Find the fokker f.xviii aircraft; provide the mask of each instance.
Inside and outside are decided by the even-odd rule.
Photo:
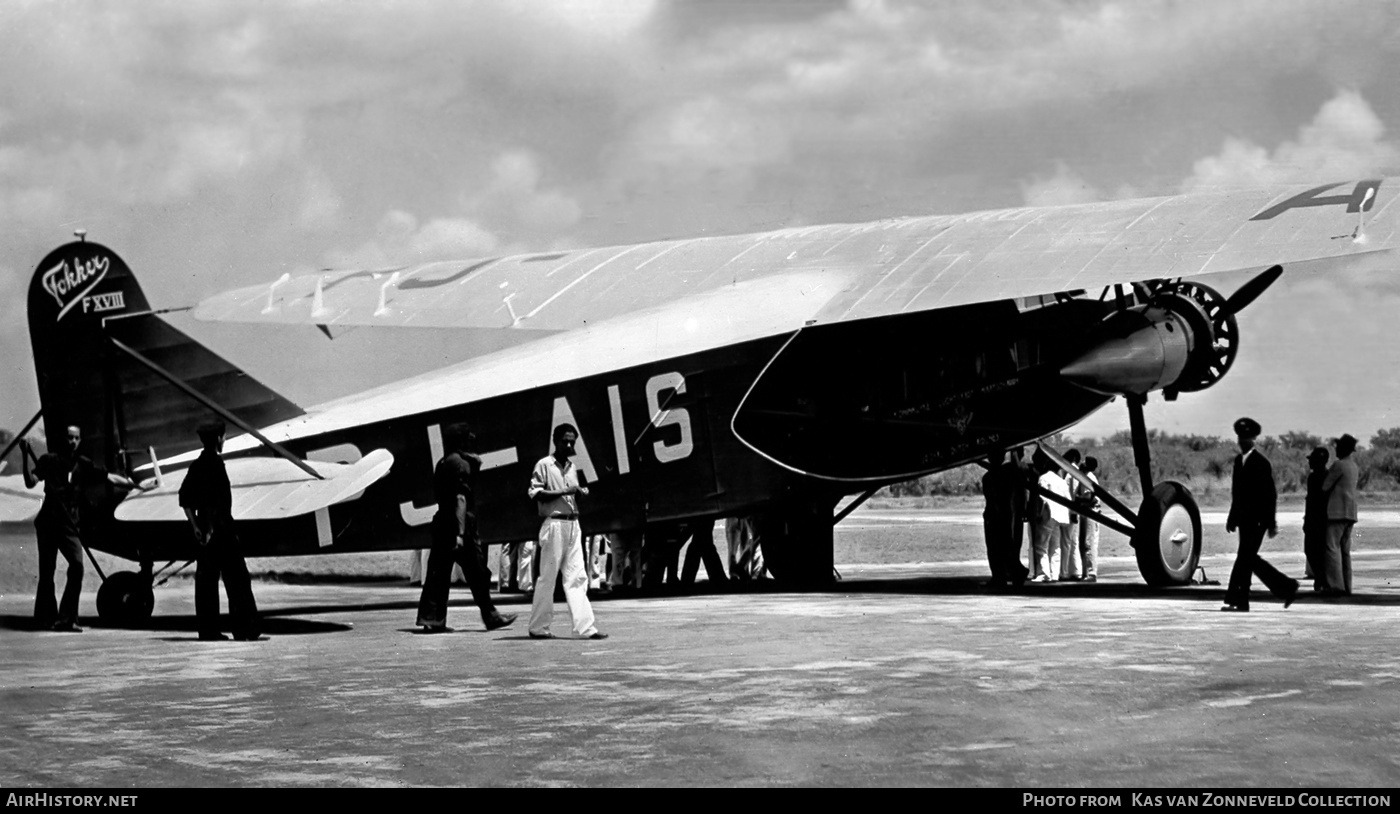
[[[444,424],[466,420],[474,427],[485,462],[478,486],[482,535],[489,544],[532,538],[538,522],[524,491],[532,461],[548,452],[551,427],[568,420],[581,430],[576,461],[592,486],[583,521],[588,532],[637,531],[651,524],[743,514],[757,518],[769,571],[792,584],[821,585],[831,580],[837,502],[892,483],[971,462],[1068,428],[1116,396],[1126,396],[1144,497],[1136,510],[1099,490],[1127,523],[1099,518],[1131,536],[1143,577],[1153,586],[1189,583],[1201,551],[1200,515],[1184,486],[1152,482],[1142,404],[1152,390],[1174,397],[1214,385],[1230,368],[1241,342],[1237,314],[1283,272],[1336,268],[1400,247],[1400,180],[1367,181],[903,219],[292,277],[215,296],[193,310],[202,320],[319,325],[328,333],[349,326],[491,329],[509,333],[507,347],[425,374],[311,408],[291,403],[161,320],[124,262],[108,248],[81,239],[54,250],[36,267],[27,303],[43,420],[50,439],[77,423],[94,439],[89,455],[140,480],[161,474],[158,488],[100,499],[88,522],[88,544],[143,566],[108,578],[98,596],[103,614],[128,619],[150,614],[152,563],[194,559],[194,545],[174,495],[196,446],[194,427],[215,411],[245,430],[225,446],[246,553],[255,556],[426,548],[433,470]],[[1202,281],[1228,271],[1250,279],[1226,296]]]

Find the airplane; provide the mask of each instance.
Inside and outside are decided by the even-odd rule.
[[[583,518],[586,532],[634,534],[659,524],[742,515],[754,518],[769,573],[785,584],[816,589],[833,583],[833,526],[885,485],[967,464],[1031,443],[1064,466],[1045,440],[1121,396],[1128,408],[1143,497],[1136,509],[1098,485],[1094,490],[1118,514],[1085,513],[1130,537],[1143,579],[1154,587],[1189,584],[1201,553],[1201,516],[1188,489],[1173,481],[1153,483],[1143,405],[1153,391],[1169,400],[1210,387],[1229,371],[1241,347],[1239,313],[1282,274],[1324,271],[1389,260],[1400,242],[1400,179],[1370,180],[909,218],[293,276],[208,297],[192,309],[196,320],[317,326],[328,338],[349,327],[387,331],[407,327],[486,330],[504,338],[496,349],[431,372],[314,406],[295,405],[161,319],[121,257],[83,235],[51,252],[36,266],[27,299],[44,431],[57,438],[68,423],[83,426],[92,458],[155,488],[94,495],[84,534],[90,547],[139,563],[139,569],[105,576],[97,601],[103,619],[137,623],[152,613],[153,563],[193,561],[195,547],[175,495],[196,451],[195,426],[215,413],[240,429],[224,446],[246,555],[269,556],[427,548],[433,504],[431,477],[446,424],[465,421],[475,429],[483,460],[478,486],[480,532],[488,545],[534,538],[538,521],[525,492],[533,462],[548,453],[552,427],[567,421],[581,430],[575,461],[591,487]],[[1250,279],[1227,296],[1207,284],[1232,275]],[[0,489],[14,519],[17,489]]]

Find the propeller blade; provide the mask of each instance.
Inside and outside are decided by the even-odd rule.
[[[1223,310],[1225,316],[1236,314],[1249,305],[1282,275],[1283,269],[1281,265],[1275,265],[1248,281],[1226,300]]]

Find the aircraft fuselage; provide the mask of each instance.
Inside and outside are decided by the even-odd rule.
[[[351,460],[372,449],[387,448],[396,459],[391,472],[357,499],[331,507],[325,516],[240,523],[245,553],[252,556],[427,548],[433,504],[431,473],[442,451],[442,426],[460,421],[472,424],[484,465],[477,481],[478,520],[483,539],[490,544],[533,538],[540,522],[526,491],[533,465],[549,452],[552,427],[568,421],[581,431],[574,460],[591,488],[582,504],[584,531],[597,534],[675,520],[742,514],[779,500],[808,495],[830,500],[982,458],[990,452],[1030,441],[1075,423],[1108,400],[1059,378],[1058,367],[1111,306],[1091,300],[1073,299],[1023,311],[1006,302],[823,326],[575,379],[543,387],[286,442],[289,451],[312,460]],[[173,523],[121,523],[95,547],[137,560],[178,559],[192,556],[187,528]]]

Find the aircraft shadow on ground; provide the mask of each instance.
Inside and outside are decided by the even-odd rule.
[[[281,610],[261,615],[261,630],[265,636],[287,636],[342,632],[352,630],[352,626],[339,623],[293,618],[281,618],[286,612]],[[108,624],[96,619],[82,618],[79,623],[85,628],[96,630],[136,630],[156,632],[189,633],[191,639],[198,633],[197,617],[186,615],[162,616],[156,615],[138,625],[120,625]],[[0,615],[0,629],[33,632],[43,632],[31,616]],[[222,627],[226,632],[229,628],[226,616]]]
[[[1031,597],[1050,599],[1106,599],[1128,601],[1169,599],[1174,601],[1221,604],[1225,597],[1227,572],[1220,583],[1161,589],[1151,587],[1140,581],[1061,582],[1036,584],[1028,583],[1018,588],[994,590],[985,587],[986,577],[958,576],[928,576],[864,577],[839,581],[831,587],[815,590],[787,588],[772,580],[713,586],[702,584],[690,588],[668,586],[590,597],[591,601],[654,600],[681,597],[696,599],[730,597],[738,595],[831,594],[891,594],[937,596],[982,596]],[[1380,607],[1400,605],[1400,593],[1363,591],[1344,598],[1326,599],[1314,593],[1305,583],[1294,605],[1354,605]],[[1278,603],[1256,579],[1251,597],[1257,603]],[[498,604],[510,604],[513,600],[509,597],[496,600]],[[524,595],[523,602],[528,605],[529,597]]]
[[[605,594],[589,593],[592,602],[662,601],[675,598],[716,601],[748,595],[778,596],[791,595],[900,595],[913,596],[1038,598],[1048,600],[1105,599],[1129,602],[1166,599],[1183,603],[1222,604],[1225,592],[1225,585],[1204,585],[1158,590],[1138,581],[1105,580],[1094,583],[1077,582],[1034,584],[993,591],[984,586],[984,576],[919,576],[845,579],[825,589],[805,590],[784,587],[772,580],[714,585],[705,582],[692,586],[661,586]],[[264,609],[260,614],[263,634],[271,637],[352,631],[353,625],[301,618],[320,614],[389,611],[416,612],[418,588],[410,586],[413,596],[399,600],[353,603],[326,602]],[[1400,607],[1400,592],[1364,591],[1345,598],[1323,599],[1304,586],[1294,606],[1323,605],[1382,607]],[[124,629],[197,634],[197,619],[192,615],[155,616],[142,624],[124,628],[85,617],[80,624],[93,629]],[[468,596],[449,600],[449,608],[471,615],[458,618],[457,634],[478,631],[474,604]],[[527,593],[492,594],[496,604],[513,612],[527,611],[533,597]],[[38,630],[31,616],[0,614],[0,630],[33,632]],[[1261,604],[1279,603],[1256,583],[1251,601]],[[417,627],[404,627],[404,632],[418,632]]]
[[[825,592],[864,594],[910,594],[914,595],[1040,597],[1048,599],[1064,599],[1087,598],[1131,601],[1168,599],[1185,602],[1223,603],[1226,587],[1223,583],[1160,589],[1151,587],[1141,582],[1118,581],[1080,582],[1028,583],[1020,587],[995,590],[984,587],[985,579],[962,576],[920,576],[899,578],[867,578],[841,582]],[[1400,593],[1361,592],[1342,598],[1324,598],[1316,594],[1305,584],[1298,594],[1295,605],[1325,604],[1330,605],[1400,606]],[[1264,590],[1256,579],[1250,600],[1255,603],[1275,603],[1280,601]]]

